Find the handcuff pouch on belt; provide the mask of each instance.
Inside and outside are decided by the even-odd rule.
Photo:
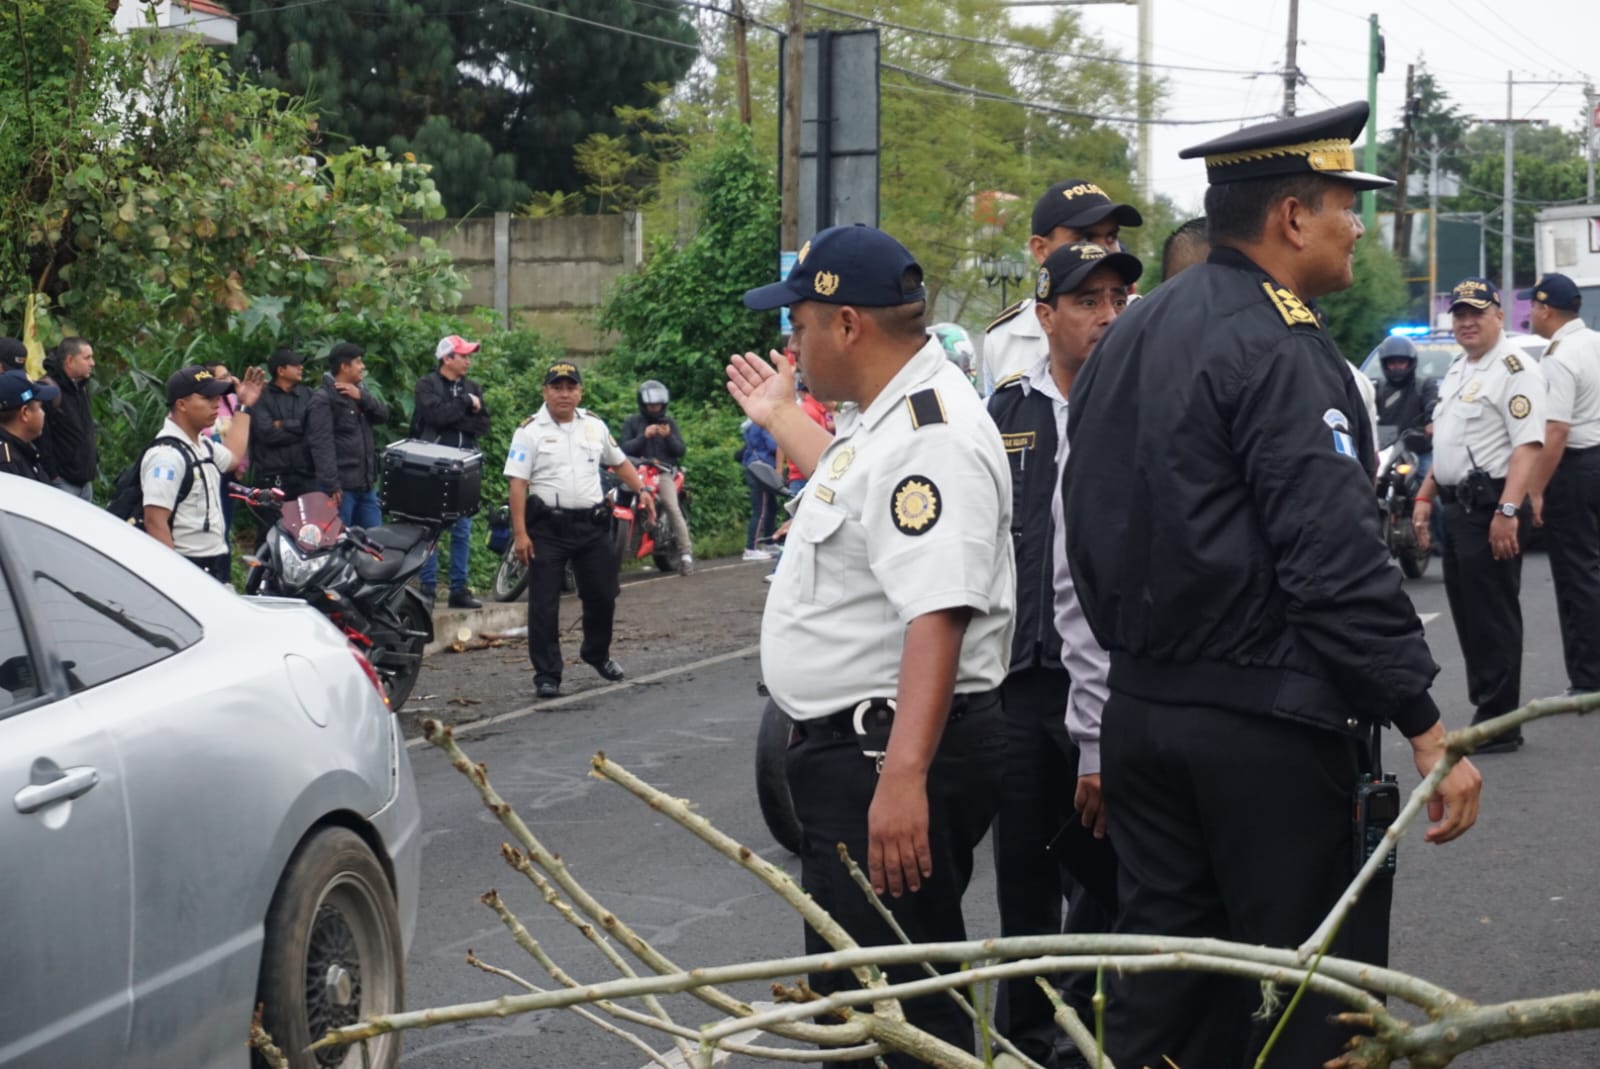
[[[853,710],[852,723],[856,738],[864,756],[873,761],[876,773],[881,774],[886,754],[896,706],[895,699],[868,699],[858,703]]]

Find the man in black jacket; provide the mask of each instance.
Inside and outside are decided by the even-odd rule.
[[[1211,255],[1130,308],[1105,338],[1074,385],[1069,425],[1071,451],[1063,481],[1066,550],[1081,607],[1111,662],[1100,745],[1105,806],[1119,861],[1119,932],[1225,938],[1253,944],[1296,946],[1314,930],[1356,873],[1351,797],[1363,773],[1376,774],[1378,730],[1391,722],[1410,738],[1417,770],[1426,776],[1444,756],[1444,731],[1429,689],[1437,668],[1380,535],[1372,495],[1375,455],[1364,406],[1340,352],[1319,326],[1309,302],[1351,285],[1354,246],[1363,231],[1355,206],[1357,190],[1387,187],[1389,181],[1354,171],[1354,141],[1367,120],[1367,104],[1356,104],[1239,131],[1180,155],[1206,157]],[[1250,1064],[1278,1019],[1251,1020],[1261,996],[1253,983],[1198,974],[1116,976],[1107,1012],[1108,1054],[1119,1064],[1235,1067]],[[1346,1031],[1329,1023],[1332,1001],[1309,995],[1278,1038],[1269,1066],[1318,1066],[1341,1052]],[[1333,954],[1385,963],[1390,884],[1369,885],[1332,947]],[[1427,840],[1453,840],[1475,822],[1481,779],[1464,760],[1442,782]]]
[[[1049,354],[1029,369],[999,382],[987,405],[1007,451],[1013,496],[1012,533],[1018,588],[1009,671],[1001,690],[1006,731],[1005,774],[993,837],[1002,937],[1110,931],[1116,908],[1116,858],[1105,835],[1099,800],[1099,725],[1104,699],[1105,655],[1076,613],[1067,627],[1059,619],[1055,548],[1061,538],[1054,514],[1072,384],[1101,336],[1127,306],[1129,290],[1144,270],[1138,258],[1092,243],[1069,243],[1050,252],[1039,270],[1031,309]],[[1070,1046],[1053,1017],[1053,1007],[1030,976],[1002,983],[996,1017],[998,1028],[1028,1056],[1053,1069]],[[1082,972],[1069,984],[1068,997],[1080,1014],[1089,1011],[1094,977]],[[1069,785],[1084,782],[1081,804]],[[1072,898],[1063,929],[1063,901]]]
[[[680,552],[679,573],[686,576],[693,572],[692,541],[671,471],[681,464],[686,448],[677,424],[667,412],[670,396],[667,387],[657,380],[646,380],[637,391],[638,411],[627,418],[622,429],[620,446],[624,454],[637,463],[642,460],[661,472],[656,491],[657,500],[674,528]]]
[[[364,349],[348,341],[334,346],[329,355],[330,371],[307,405],[307,435],[318,489],[336,498],[344,524],[364,527],[381,525],[382,517],[376,491],[377,463],[373,426],[387,421],[388,408],[361,385],[365,376]]]
[[[479,450],[479,440],[490,432],[490,415],[479,384],[467,378],[473,356],[481,345],[452,334],[438,341],[435,352],[437,369],[416,382],[412,437],[455,448]],[[448,605],[453,608],[479,608],[482,604],[468,588],[472,516],[463,516],[449,527],[450,544],[449,577],[451,590]],[[430,554],[418,578],[422,595],[431,602],[436,594],[438,551]]]
[[[88,501],[93,501],[93,485],[98,474],[97,434],[91,407],[88,385],[95,366],[92,344],[79,336],[63,339],[45,365],[46,381],[58,388],[59,396],[49,409],[44,433],[38,443],[46,469],[56,487]]]
[[[282,491],[286,502],[316,488],[316,479],[308,436],[307,416],[314,391],[303,383],[305,358],[291,349],[279,349],[269,358],[268,369],[272,379],[253,408],[250,445],[250,455],[255,486],[274,487]]]

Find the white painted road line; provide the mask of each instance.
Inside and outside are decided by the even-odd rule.
[[[759,653],[759,644],[753,644],[730,652],[642,676],[635,679],[628,679],[599,688],[539,702],[485,719],[453,726],[453,732],[458,737],[487,727],[625,690],[633,687],[666,679],[729,661],[751,656]],[[425,738],[417,737],[407,741],[407,748],[416,748],[429,744]]]

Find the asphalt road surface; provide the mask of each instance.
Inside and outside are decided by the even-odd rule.
[[[767,837],[753,797],[752,757],[759,709],[757,642],[765,565],[712,562],[688,579],[665,578],[629,584],[619,604],[617,655],[631,675],[624,684],[607,684],[581,664],[569,667],[561,700],[535,703],[525,648],[518,644],[432,658],[408,721],[427,714],[464,724],[461,743],[534,828],[597,897],[681,965],[721,964],[799,954],[802,928],[792,913],[748,876],[612,785],[588,776],[589,758],[597,749],[674,796],[692,798],[703,816],[797,875],[797,865]],[[1569,717],[1533,724],[1521,752],[1479,759],[1486,783],[1480,824],[1457,844],[1428,847],[1417,826],[1400,849],[1391,963],[1483,1003],[1600,988],[1600,889],[1597,884],[1600,724]],[[464,964],[467,949],[542,986],[552,985],[476,897],[497,887],[553,957],[582,982],[616,975],[496,853],[506,836],[466,781],[419,738],[412,751],[427,823],[419,930],[409,958],[408,1005],[422,1007],[497,997],[513,986]],[[644,1066],[643,1053],[564,1010],[509,1019],[443,1025],[408,1036],[403,1063],[412,1069],[594,1069]],[[1525,698],[1561,692],[1566,686],[1546,560],[1533,554],[1524,567]],[[1435,692],[1450,727],[1469,720],[1461,661],[1436,564],[1409,587],[1442,670]],[[1600,1031],[1498,1045],[1454,1062],[1465,1069],[1589,1069],[1600,1064]],[[996,933],[993,877],[986,846],[966,905],[970,935]],[[1408,791],[1418,780],[1402,740],[1389,740],[1385,763]],[[715,1015],[681,995],[666,1004],[681,1021],[697,1025]],[[770,997],[760,984],[734,990],[749,1000]],[[567,600],[562,619],[575,620],[576,604]],[[565,652],[575,658],[575,630]]]

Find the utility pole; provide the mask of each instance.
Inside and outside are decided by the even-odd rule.
[[[1403,120],[1397,183],[1395,191],[1395,220],[1393,242],[1393,251],[1396,258],[1405,264],[1409,249],[1409,220],[1407,214],[1408,175],[1410,162],[1413,122],[1416,110],[1414,99],[1414,64],[1408,64],[1403,114]]]
[[[1153,197],[1153,156],[1152,117],[1154,90],[1150,65],[1153,59],[1153,0],[1138,0],[1139,115],[1142,120],[1138,133],[1138,179],[1140,196],[1147,202]],[[1591,202],[1593,184],[1591,164]]]
[[[783,126],[780,249],[786,251],[799,249],[798,216],[804,64],[804,0],[789,0],[789,17],[784,59],[784,121]]]
[[[1295,95],[1299,74],[1297,64],[1298,0],[1290,0],[1289,9],[1286,62],[1284,77],[1284,117],[1291,117],[1296,114]]]
[[[1586,202],[1594,205],[1596,196],[1594,138],[1596,123],[1596,96],[1594,88],[1592,84],[1585,86],[1585,150],[1587,171]]]
[[[732,10],[733,20],[733,33],[736,61],[736,82],[740,122],[748,127],[752,122],[752,118],[747,41],[747,22],[743,0],[733,0]]]
[[[1513,243],[1514,221],[1513,165],[1514,147],[1513,72],[1507,71],[1507,110],[1504,137],[1502,245],[1501,286],[1503,292],[1513,291]]]
[[[1427,297],[1427,322],[1431,329],[1435,319],[1434,309],[1435,297],[1438,292],[1437,259],[1439,196],[1439,165],[1440,151],[1438,135],[1434,133],[1431,137],[1430,148],[1429,187],[1429,287]]]
[[[1385,71],[1386,55],[1385,43],[1380,31],[1378,16],[1374,13],[1369,16],[1369,65],[1368,88],[1369,120],[1366,131],[1364,170],[1369,173],[1375,173],[1377,169],[1377,98],[1378,76]],[[1368,190],[1362,193],[1362,212],[1364,228],[1370,232],[1374,227],[1376,212],[1376,191]]]

